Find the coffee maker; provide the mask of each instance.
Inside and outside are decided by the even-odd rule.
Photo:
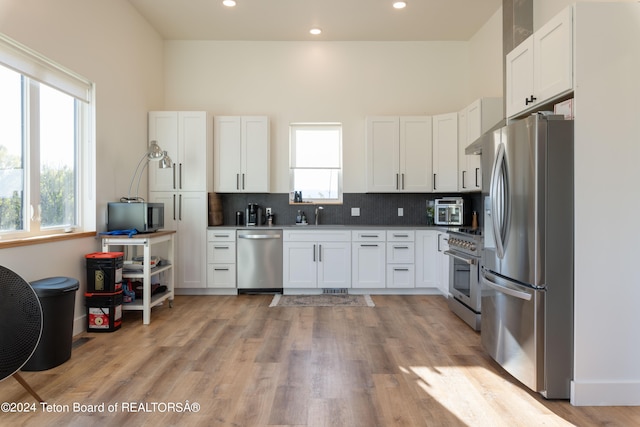
[[[263,215],[262,208],[255,203],[249,203],[245,211],[246,225],[249,226],[259,226],[264,224],[264,219]]]

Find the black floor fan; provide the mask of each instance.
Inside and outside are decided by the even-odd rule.
[[[38,402],[43,402],[39,395],[34,391],[20,375],[19,371],[27,362],[34,352],[40,340],[43,322],[43,314],[39,299],[32,287],[20,275],[0,265],[0,382],[12,375]]]

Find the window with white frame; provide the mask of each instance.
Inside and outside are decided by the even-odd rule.
[[[93,84],[85,79],[51,61],[39,54],[0,34],[0,134],[0,239],[5,240],[51,234],[72,230],[95,231],[95,201],[94,118]]]
[[[291,123],[290,128],[290,200],[295,202],[295,192],[300,192],[304,202],[342,203],[342,125],[338,123]]]

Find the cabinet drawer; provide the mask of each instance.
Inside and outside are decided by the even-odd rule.
[[[387,263],[414,263],[414,242],[387,242]]]
[[[414,265],[410,264],[398,264],[394,265],[387,265],[387,288],[415,288],[415,278]]]
[[[222,241],[220,242],[208,242],[207,259],[209,263],[235,263],[236,257],[236,242],[226,242]]]
[[[211,288],[236,288],[236,268],[235,264],[208,264],[207,269],[207,286]]]
[[[386,238],[385,230],[352,230],[352,242],[360,242],[373,241],[384,242]]]
[[[235,242],[236,238],[236,229],[221,229],[219,230],[207,230],[207,240],[210,242],[223,241],[230,242]]]
[[[415,231],[413,230],[386,230],[386,240],[389,242],[414,242]]]
[[[314,230],[284,230],[283,235],[284,241],[303,242],[316,242],[320,241],[331,242],[351,242],[351,232],[347,230],[320,230],[322,231]]]

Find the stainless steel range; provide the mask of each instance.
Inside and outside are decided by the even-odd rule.
[[[475,330],[480,331],[481,309],[480,273],[480,263],[483,244],[482,231],[478,228],[458,228],[448,230],[449,237],[448,241],[449,250],[444,253],[450,257],[449,292],[448,304],[451,310]]]

